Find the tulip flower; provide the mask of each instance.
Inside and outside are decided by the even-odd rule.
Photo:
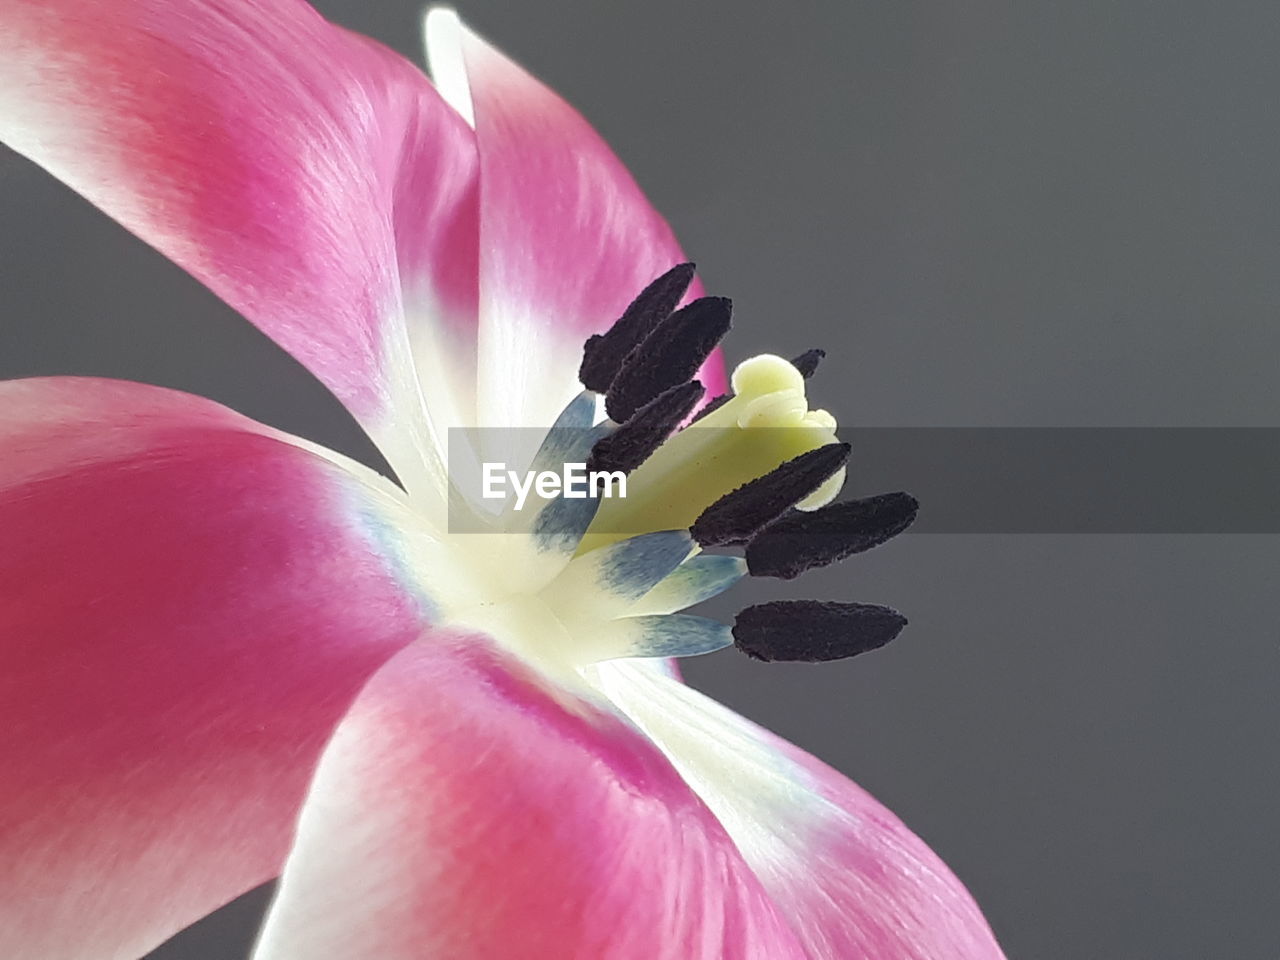
[[[427,15],[431,79],[392,51],[328,23],[298,0],[8,0],[0,8],[0,137],[194,275],[307,367],[345,404],[392,464],[398,485],[349,459],[193,396],[141,384],[66,376],[0,383],[0,955],[11,960],[122,960],[143,954],[186,925],[267,879],[281,880],[254,955],[260,960],[553,958],[557,960],[990,960],[1002,955],[972,898],[932,851],[868,794],[818,761],[682,684],[668,659],[732,645],[760,659],[830,660],[887,643],[905,622],[888,608],[847,602],[779,601],[747,608],[730,627],[680,611],[749,574],[788,577],[879,543],[909,523],[915,504],[902,494],[831,505],[847,455],[828,413],[808,409],[804,387],[819,355],[747,360],[726,384],[716,343],[729,324],[729,302],[705,296],[667,226],[600,138],[557,96],[442,10]],[[627,500],[537,498],[537,519],[487,535],[451,533],[446,441],[454,427],[551,428],[540,456],[551,456],[558,436],[588,437],[584,458],[628,476]]]

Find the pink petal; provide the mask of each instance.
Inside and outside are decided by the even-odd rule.
[[[434,10],[427,18],[427,42],[434,76],[443,94],[464,114],[473,115],[481,168],[480,213],[480,411],[483,424],[504,426],[548,424],[578,389],[576,374],[585,337],[606,328],[647,283],[685,258],[672,232],[615,155],[581,115],[547,87],[459,23],[452,11]],[[701,373],[710,398],[725,390],[722,358],[716,352]]]
[[[426,598],[404,577],[395,501],[377,485],[209,401],[157,388],[104,380],[57,378],[0,382],[0,816],[0,956],[24,960],[132,960],[200,916],[279,872],[312,768],[331,731],[368,676],[422,630]]]
[[[0,136],[187,269],[304,363],[353,411],[404,477],[422,469],[406,422],[424,431],[408,340],[458,343],[465,364],[473,349],[476,288],[475,156],[472,132],[435,92],[422,72],[390,51],[329,24],[302,0],[129,0],[7,0],[0,8]]]
[[[697,692],[655,672],[620,662],[599,667],[600,686],[663,750],[721,821],[785,918],[789,920],[809,959],[856,958],[863,960],[1004,960],[993,934],[968,892],[928,846],[864,790],[816,759]]]
[[[473,960],[802,960],[790,934],[719,825],[654,748],[614,714],[567,694],[552,694],[540,681],[482,637],[438,633],[401,653],[370,682],[325,753],[300,822],[298,839],[257,952],[257,960],[324,957],[328,960],[419,960],[430,957]]]

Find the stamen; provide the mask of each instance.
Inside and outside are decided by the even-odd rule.
[[[552,607],[576,618],[601,619],[617,616],[654,588],[683,562],[694,548],[687,531],[658,531],[619,541],[576,557],[543,592],[542,596]]]
[[[674,614],[626,617],[611,621],[599,627],[596,641],[602,654],[599,659],[614,659],[622,657],[661,658],[694,656],[709,653],[730,646],[734,641],[729,627],[711,619],[695,615]]]
[[[546,434],[529,468],[534,471],[558,469],[562,463],[582,461],[600,438],[607,435],[608,427],[604,424],[593,426],[597,395],[584,390],[569,403]]]
[[[731,400],[733,399],[733,394],[727,393],[719,395],[708,402],[693,418],[691,422],[695,423],[714,412]]]
[[[579,377],[585,387],[598,393],[606,393],[621,367],[628,353],[652,333],[657,326],[671,314],[685,294],[694,276],[695,268],[693,263],[683,263],[674,267],[649,284],[632,302],[607,332],[592,336],[586,341]]]
[[[824,482],[842,468],[849,457],[850,445],[843,443],[833,443],[822,446],[789,460],[768,473],[737,488],[711,504],[694,522],[690,531],[699,544],[705,547],[744,542],[818,489]]]
[[[536,515],[531,525],[534,546],[542,553],[554,553],[570,556],[576,551],[598,510],[599,500],[593,497],[575,498],[558,497],[549,501]]]
[[[620,423],[628,419],[640,408],[668,389],[690,381],[731,325],[731,301],[726,298],[702,297],[679,309],[657,325],[648,336],[625,357],[606,394],[606,409],[610,418]]]
[[[767,527],[749,542],[744,553],[750,575],[791,579],[808,570],[830,564],[875,547],[898,535],[910,526],[918,513],[918,502],[907,493],[897,492],[829,505],[813,512],[796,512],[783,517]]]
[[[848,658],[883,646],[898,636],[908,620],[892,608],[870,604],[796,600],[769,602],[747,608],[739,613],[732,629],[735,646],[754,659],[769,662],[821,662]]]
[[[746,562],[738,557],[701,553],[689,558],[628,609],[628,616],[667,614],[693,606],[725,591],[746,575]]]
[[[826,355],[825,349],[815,348],[806,351],[792,360],[791,364],[798,370],[805,379],[809,379],[816,371],[820,362]]]
[[[641,408],[615,431],[596,442],[586,463],[587,471],[621,471],[629,473],[644,462],[675,430],[686,418],[705,392],[702,384],[695,380],[667,390]]]
[[[595,497],[569,498],[557,495],[547,500],[534,493],[532,508],[517,514],[507,514],[505,526],[509,533],[532,533],[533,542],[539,553],[573,554],[598,510],[599,502]],[[582,462],[596,441],[606,433],[605,425],[593,426],[597,395],[584,390],[569,403],[548,432],[530,465],[530,471],[558,470],[563,463]]]

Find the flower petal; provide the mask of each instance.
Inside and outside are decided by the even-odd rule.
[[[428,601],[406,575],[414,543],[396,533],[404,521],[389,484],[357,474],[209,401],[153,387],[105,380],[54,378],[0,382],[0,805],[0,956],[17,960],[131,960],[206,913],[279,872],[312,768],[333,728],[368,676],[422,630]]]
[[[276,960],[323,956],[332,960],[417,960],[432,956],[457,960],[746,960],[802,960],[792,936],[720,827],[656,749],[615,714],[573,697],[555,695],[483,637],[440,632],[402,652],[372,680],[328,746],[301,818],[298,839],[254,958]]]
[[[427,51],[438,88],[461,114],[473,117],[480,160],[480,424],[487,426],[546,426],[578,390],[577,373],[586,336],[606,329],[641,289],[663,272],[686,259],[668,225],[654,209],[623,165],[583,117],[552,91],[460,23],[452,10],[434,9],[426,21]],[[723,361],[717,351],[699,373],[709,398],[725,391]],[[696,280],[687,297],[700,296],[702,288]]]
[[[684,685],[632,663],[615,662],[597,667],[599,686],[662,748],[685,779],[717,815],[804,946],[808,960],[854,957],[864,960],[1002,960],[1003,954],[971,896],[938,857],[891,813],[858,786],[809,755]]]
[[[0,138],[38,163],[200,279],[308,367],[351,409],[410,487],[420,480],[426,432],[408,341],[429,358],[451,345],[473,366],[476,268],[475,152],[472,132],[435,92],[422,72],[392,52],[329,24],[302,0],[174,2],[161,0],[6,0],[0,11]]]

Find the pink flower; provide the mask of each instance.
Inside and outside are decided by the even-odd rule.
[[[0,956],[21,960],[131,959],[252,886],[283,876],[256,954],[259,960],[489,958],[992,960],[1002,955],[972,899],[936,856],[875,800],[836,772],[680,683],[657,656],[698,652],[732,641],[765,657],[835,624],[850,625],[857,650],[886,641],[902,623],[882,607],[757,607],[733,629],[674,612],[738,579],[748,563],[704,552],[758,507],[717,497],[797,454],[818,473],[774,472],[770,520],[794,503],[816,508],[838,487],[843,458],[828,414],[808,410],[799,371],[774,357],[753,359],[734,374],[735,398],[706,419],[725,430],[677,432],[635,472],[646,536],[619,539],[588,514],[529,534],[449,535],[443,441],[450,426],[591,425],[594,402],[578,381],[584,339],[607,328],[644,286],[684,259],[670,231],[605,144],[569,106],[442,10],[427,17],[427,43],[437,85],[395,54],[330,24],[298,0],[7,0],[0,9],[0,136],[181,265],[299,359],[349,407],[395,468],[404,490],[347,459],[195,397],[135,383],[58,377],[0,383]],[[728,319],[727,301],[705,300],[682,267],[637,301],[648,326],[592,342],[612,420],[596,431],[638,444],[634,410],[673,426],[697,403],[697,389],[658,381],[683,362],[713,396],[726,388],[713,336],[645,373],[636,357],[680,341],[669,312],[685,296],[684,329]],[[843,542],[827,557],[786,546],[787,536],[834,513],[793,514],[747,551],[787,575],[871,544]],[[741,437],[732,457],[697,445],[710,435]]]

